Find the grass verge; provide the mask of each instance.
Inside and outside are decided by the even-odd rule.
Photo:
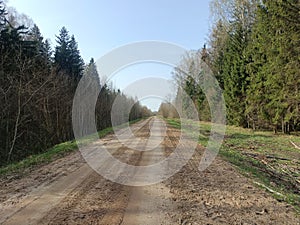
[[[300,144],[300,137],[296,135],[276,135],[271,132],[263,132],[259,131],[255,132],[251,130],[231,126],[227,126],[226,133],[221,149],[219,151],[219,155],[224,159],[232,164],[244,175],[253,179],[255,184],[271,193],[279,201],[284,201],[294,206],[297,212],[300,213],[300,150],[295,148],[290,142]],[[199,143],[206,147],[210,133],[211,124],[206,122],[200,122],[201,124],[191,123],[200,128]],[[175,128],[180,128],[180,121],[177,119],[166,119],[169,125]]]
[[[43,153],[38,154],[30,156],[18,162],[12,163],[3,167],[0,167],[0,175],[5,175],[11,173],[16,173],[24,171],[24,170],[35,166],[49,163],[57,159],[62,157],[71,152],[78,150],[78,148],[77,144],[75,140],[71,140],[73,141],[69,141],[62,143],[58,144],[49,149]],[[98,132],[99,139],[109,134],[113,133],[113,128],[109,127]],[[89,144],[92,139],[88,136],[79,141],[83,144]],[[138,120],[131,121],[130,124],[132,124],[140,121],[143,119],[136,119]],[[124,124],[119,126],[118,125],[117,129],[122,128],[127,124]]]

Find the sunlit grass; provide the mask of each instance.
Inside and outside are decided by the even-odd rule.
[[[61,143],[54,146],[43,153],[38,154],[30,156],[18,162],[12,163],[3,167],[0,167],[0,175],[4,175],[8,173],[15,172],[20,172],[24,170],[25,169],[38,165],[49,163],[68,154],[69,153],[78,150],[78,146],[75,140],[74,140],[66,142],[62,143]],[[79,141],[82,146],[86,145],[90,143],[94,140],[95,135],[91,135],[83,138],[79,140]],[[113,128],[109,127],[98,132],[99,139],[111,133],[113,133]],[[138,120],[131,121],[130,124],[136,123],[137,122],[141,120],[142,119],[138,119]],[[115,128],[119,129],[122,128],[127,125],[121,125]]]

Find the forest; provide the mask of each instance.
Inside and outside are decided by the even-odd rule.
[[[109,224],[113,225],[144,224],[186,224],[300,224],[300,16],[300,0],[220,0],[164,1],[159,0],[137,1],[50,1],[0,0],[0,224]]]
[[[174,70],[173,75],[176,82],[189,96],[197,107],[200,120],[209,121],[210,117],[209,105],[205,95],[196,80],[199,80],[199,67],[204,63],[208,65],[223,91],[226,104],[227,124],[260,130],[271,130],[287,134],[300,130],[300,13],[300,0],[211,0],[211,28],[207,42],[201,49],[187,52],[182,61]],[[5,4],[0,1],[0,103],[1,107],[0,120],[0,165],[4,165],[44,151],[56,144],[73,139],[72,122],[71,114],[74,94],[79,81],[84,74],[91,76],[94,81],[101,89],[95,111],[98,130],[111,126],[110,115],[112,105],[117,95],[121,95],[124,100],[124,106],[131,104],[135,99],[128,97],[105,82],[101,80],[93,57],[88,64],[81,57],[75,37],[64,26],[59,30],[56,39],[56,44],[53,48],[48,39],[44,38],[36,24],[14,10],[6,9]],[[152,114],[149,110],[138,103],[131,109],[130,120],[137,119]],[[166,117],[175,117],[179,115],[170,104],[164,103],[159,111]]]
[[[174,78],[178,86],[182,88],[189,96],[198,108],[200,120],[210,120],[210,108],[203,92],[198,82],[202,63],[208,65],[223,91],[226,104],[227,124],[258,130],[272,130],[276,133],[281,132],[286,134],[300,130],[300,23],[300,0],[211,0],[211,7],[212,21],[211,30],[206,44],[202,49],[188,52],[174,71]],[[162,114],[168,114],[168,108],[173,109],[165,103],[161,108]],[[174,110],[170,110],[171,114],[174,115]]]
[[[37,25],[25,16],[12,9],[7,10],[4,3],[0,1],[0,105],[1,109],[0,116],[0,166],[23,159],[28,156],[44,152],[50,147],[63,142],[74,139],[72,125],[72,109],[73,99],[78,83],[83,75],[92,76],[91,78],[101,89],[95,111],[98,131],[111,126],[110,111],[116,95],[121,95],[125,106],[137,101],[114,89],[113,85],[100,80],[94,59],[86,64],[83,60],[78,49],[78,44],[74,36],[63,26],[56,37],[56,45],[53,50],[48,40],[43,37]],[[131,110],[129,120],[133,120],[150,115],[150,111],[137,102]]]

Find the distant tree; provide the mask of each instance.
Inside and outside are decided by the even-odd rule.
[[[179,118],[178,112],[177,111],[173,104],[167,102],[163,102],[163,104],[162,102],[159,108],[158,114],[164,117],[165,118]]]
[[[204,91],[201,87],[201,84],[203,84],[203,74],[210,71],[205,71],[210,63],[210,57],[205,45],[201,50],[195,51],[191,51],[186,53],[179,64],[174,70],[173,75],[177,85],[178,90],[175,102],[176,105],[180,105],[184,113],[186,113],[188,118],[194,118],[194,112],[190,110],[190,104],[194,104],[194,105],[198,112],[199,119],[204,120],[209,120],[210,115],[207,115],[208,109],[208,103]]]
[[[85,68],[84,73],[84,75],[90,77],[91,81],[91,82],[95,83],[99,88],[100,86],[100,78],[98,73],[96,64],[93,58],[92,57],[89,63]]]
[[[48,62],[49,66],[52,65],[53,61],[52,55],[53,53],[51,46],[51,45],[48,39],[47,38],[44,42],[43,46],[43,50],[42,54],[43,54],[45,60]]]

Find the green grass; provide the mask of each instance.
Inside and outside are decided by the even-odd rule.
[[[300,180],[300,151],[292,146],[290,142],[291,141],[300,145],[300,137],[296,135],[276,135],[271,132],[252,131],[252,130],[231,126],[227,126],[225,138],[222,146],[219,151],[219,155],[224,159],[233,165],[244,175],[251,178],[269,189],[274,191],[273,195],[277,200],[286,202],[294,206],[299,213],[300,211],[300,195],[295,193],[295,189],[291,188],[291,184],[287,181],[278,179],[278,177],[269,174],[270,171],[275,171],[277,176],[289,176],[293,180]],[[194,126],[199,126],[200,133],[199,138],[199,143],[203,146],[207,145],[211,127],[211,124],[206,122],[201,122],[198,124],[193,122]],[[176,119],[166,119],[168,123],[175,128],[179,128],[180,121]],[[265,156],[276,157],[273,159],[266,159]],[[285,158],[289,160],[281,160],[277,158]],[[251,154],[257,155],[257,157],[252,157]],[[285,171],[289,171],[288,175]]]
[[[60,156],[62,156],[70,152],[78,149],[77,146],[76,142],[69,141],[67,142],[56,145],[45,152],[43,153],[30,156],[18,162],[12,163],[6,166],[0,168],[0,175],[5,175],[12,172],[19,172],[23,171],[23,170],[33,166],[45,163],[48,163],[52,161]]]
[[[179,120],[176,120],[168,119],[168,124],[177,129],[181,129],[181,124]]]
[[[73,151],[79,150],[77,144],[75,140],[71,141],[65,142],[54,146],[43,153],[30,156],[18,162],[12,163],[3,167],[0,167],[0,175],[5,175],[9,173],[18,173],[24,171],[24,170],[35,166],[49,163],[55,160],[56,159],[60,158]],[[99,139],[111,133],[113,133],[113,128],[109,127],[98,132]],[[79,140],[80,144],[84,145],[89,143],[94,139],[94,135],[93,135],[82,138],[83,139]],[[136,119],[138,120],[131,121],[130,124],[132,124],[142,120],[143,119]],[[124,124],[119,126],[118,125],[117,129],[123,128],[127,124]]]

